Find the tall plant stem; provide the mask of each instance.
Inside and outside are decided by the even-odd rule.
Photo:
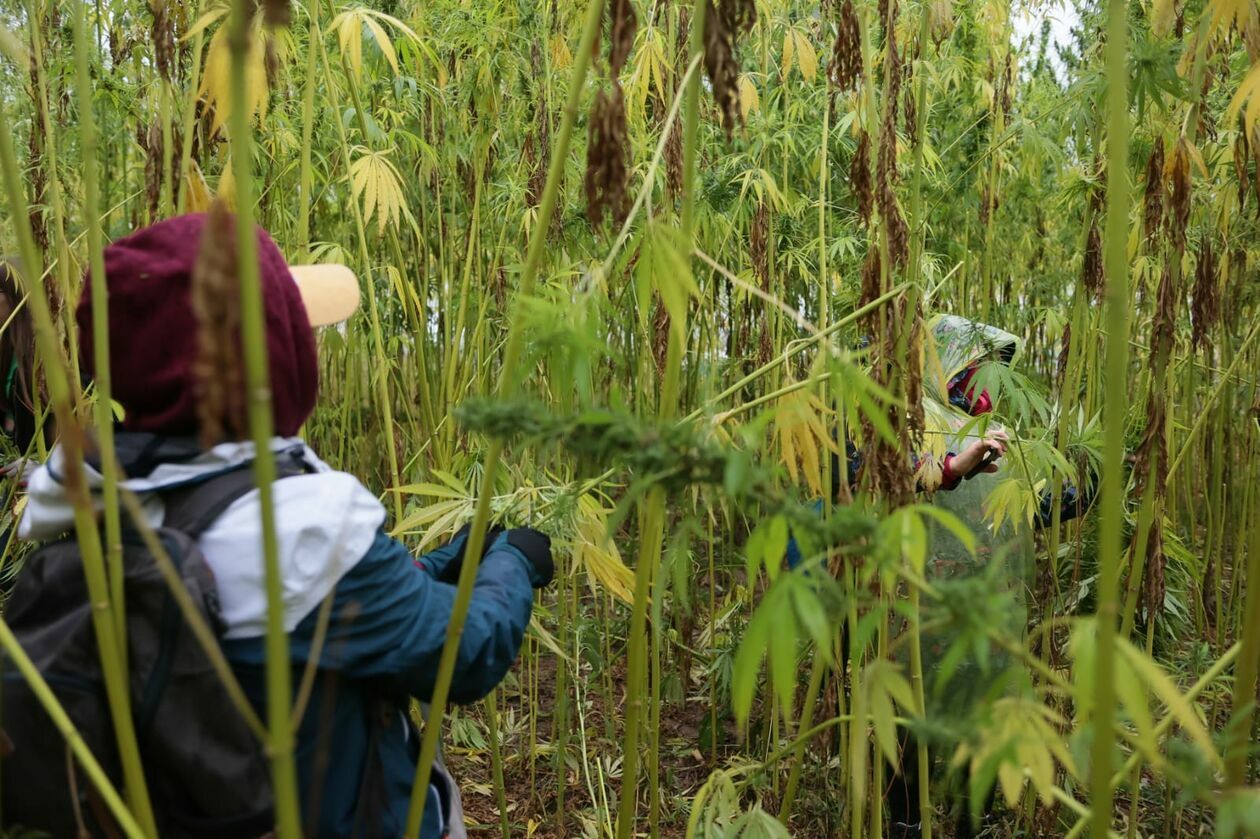
[[[290,722],[291,666],[284,623],[283,586],[279,565],[272,492],[277,470],[270,446],[273,430],[264,305],[259,270],[258,243],[254,222],[254,186],[252,170],[252,131],[247,102],[247,62],[255,4],[249,0],[233,0],[227,45],[232,56],[230,80],[234,104],[228,119],[238,202],[236,226],[243,354],[248,392],[248,417],[255,450],[253,468],[260,497],[262,561],[264,565],[267,612],[265,632],[268,745],[275,801],[276,833],[279,839],[298,839],[301,835],[298,787],[294,755],[294,731]]]
[[[360,262],[367,276],[366,296],[368,300],[369,321],[374,353],[382,368],[374,370],[375,393],[382,415],[391,480],[394,488],[393,496],[395,521],[401,521],[402,514],[401,484],[394,432],[394,420],[389,388],[388,366],[386,357],[374,284],[371,279],[371,262],[362,210],[357,201],[352,198],[349,202],[359,244]],[[318,30],[318,18],[312,2],[312,22],[323,67],[326,89],[333,90],[331,69],[321,35]],[[334,123],[337,127],[343,161],[347,168],[347,181],[349,186],[350,148],[345,126],[342,120],[336,119]],[[353,90],[353,77],[348,77],[349,84]]]
[[[79,20],[84,17],[83,4],[78,3],[75,12],[76,35],[74,52],[81,141],[81,161],[84,190],[84,211],[87,235],[92,305],[94,372],[96,431],[102,466],[106,566],[109,574],[110,596],[119,639],[126,639],[124,572],[122,554],[119,495],[117,482],[118,468],[116,457],[111,399],[112,392],[109,347],[108,291],[106,287],[102,230],[100,220],[99,166],[97,156],[98,135],[94,112],[85,24]],[[117,651],[126,675],[127,646],[123,642]]]
[[[1241,654],[1234,681],[1232,735],[1226,751],[1226,781],[1229,787],[1240,787],[1247,783],[1247,762],[1252,724],[1255,713],[1254,701],[1260,669],[1260,515],[1256,514],[1253,499],[1249,537],[1244,614],[1242,624]],[[1254,490],[1258,482],[1256,465],[1249,464],[1251,490],[1247,494],[1254,499]]]
[[[145,835],[156,838],[156,828],[141,762],[131,713],[129,691],[120,650],[124,640],[119,638],[113,613],[99,533],[83,475],[83,438],[72,409],[77,398],[66,372],[61,348],[43,284],[43,262],[31,229],[27,203],[13,145],[10,120],[0,104],[0,168],[22,260],[26,268],[27,298],[35,324],[37,350],[43,361],[48,388],[62,438],[64,485],[74,509],[75,530],[79,541],[89,598],[97,605],[92,614],[108,704],[116,738],[129,804]]]
[[[486,712],[487,732],[490,739],[493,783],[499,815],[502,839],[511,839],[511,830],[508,814],[498,718],[498,691],[494,690],[486,698],[484,702]]]
[[[407,839],[417,839],[422,822],[428,788],[464,624],[483,547],[490,503],[502,453],[502,442],[496,439],[490,442],[483,467],[483,477],[454,602],[432,695],[430,715],[426,723],[405,830]],[[569,93],[549,167],[547,179],[535,226],[531,233],[526,259],[515,299],[515,305],[532,295],[567,158],[575,121],[603,11],[603,0],[590,0],[578,49],[575,51]],[[499,396],[512,397],[519,384],[518,366],[524,339],[520,318],[512,318],[497,389]]]
[[[307,49],[307,63],[302,105],[302,145],[299,176],[298,219],[296,238],[296,250],[298,258],[304,261],[308,258],[310,235],[310,223],[312,212],[313,187],[312,155],[316,83],[317,59],[319,53],[318,42],[322,36],[319,25],[319,0],[308,3],[309,29]]]
[[[177,194],[175,205],[180,212],[186,212],[188,208],[188,193],[184,183],[191,183],[190,167],[192,158],[193,135],[196,124],[196,112],[201,71],[201,60],[204,44],[204,32],[198,32],[194,38],[191,63],[192,73],[187,101],[184,109],[180,167],[176,186]],[[200,2],[197,7],[199,12]]]
[[[1115,655],[1118,571],[1121,559],[1124,512],[1123,466],[1128,358],[1129,309],[1128,270],[1126,251],[1130,200],[1128,170],[1129,130],[1127,96],[1127,5],[1124,0],[1108,0],[1108,22],[1106,46],[1107,109],[1108,119],[1106,150],[1107,172],[1107,213],[1105,233],[1106,317],[1108,331],[1106,351],[1106,397],[1104,405],[1104,440],[1099,538],[1099,571],[1096,668],[1093,695],[1094,733],[1091,768],[1092,835],[1097,839],[1107,837],[1113,802],[1112,772],[1114,743]]]
[[[639,554],[636,562],[635,589],[630,620],[622,779],[616,828],[618,839],[628,839],[633,835],[638,784],[639,741],[643,694],[641,687],[645,673],[647,601],[653,574],[659,566],[664,529],[665,495],[663,488],[656,486],[649,491],[645,504]],[[695,177],[699,112],[699,78],[697,74],[690,76],[684,100],[682,202],[680,223],[683,241],[690,247],[694,233],[695,195]],[[664,420],[676,415],[682,352],[687,332],[685,311],[680,319],[671,319],[664,372],[657,414]],[[690,39],[692,56],[703,52],[704,24],[708,0],[696,0],[692,13]]]
[[[35,93],[39,112],[44,159],[43,164],[47,174],[48,198],[53,217],[53,238],[57,251],[55,276],[58,296],[62,299],[63,327],[70,351],[69,356],[71,371],[75,381],[80,381],[77,351],[77,333],[74,322],[73,306],[68,305],[74,290],[71,286],[72,261],[66,232],[65,213],[58,162],[58,134],[51,118],[47,80],[43,57],[42,31],[39,4],[30,0],[27,11],[31,36],[32,62],[36,85]],[[41,455],[44,453],[42,435],[38,435]]]

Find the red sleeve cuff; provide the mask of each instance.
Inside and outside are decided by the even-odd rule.
[[[953,453],[947,453],[943,459],[942,470],[942,479],[941,488],[947,490],[952,490],[956,488],[961,481],[961,476],[956,475],[952,469]]]

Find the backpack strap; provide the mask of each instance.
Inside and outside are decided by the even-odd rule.
[[[166,507],[163,526],[184,533],[195,540],[201,536],[233,503],[257,487],[253,472],[248,464],[197,483],[173,489],[163,494]],[[277,480],[309,472],[309,468],[303,461],[301,448],[277,457]]]

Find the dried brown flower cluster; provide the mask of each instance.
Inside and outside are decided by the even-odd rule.
[[[836,37],[833,44],[832,58],[828,68],[829,81],[838,91],[847,91],[857,87],[861,76],[862,62],[859,24],[852,0],[847,0],[840,6]]]
[[[1186,140],[1182,137],[1178,142],[1172,156],[1166,163],[1166,175],[1168,182],[1168,204],[1165,222],[1170,238],[1177,253],[1184,253],[1192,198],[1191,188],[1190,157]]]
[[[598,92],[592,107],[589,122],[585,185],[588,218],[596,227],[602,223],[607,211],[616,223],[623,221],[628,211],[626,147],[628,142],[624,98],[620,84],[614,81],[611,97],[604,89]]]
[[[859,137],[858,144],[851,162],[849,175],[850,185],[856,201],[859,219],[864,224],[869,224],[874,204],[873,182],[871,177],[870,146],[869,136],[864,130]]]
[[[612,93],[602,89],[596,96],[591,110],[588,127],[587,163],[584,183],[587,201],[587,213],[592,225],[602,225],[606,212],[616,224],[624,221],[628,211],[627,185],[629,146],[624,97],[619,77],[630,51],[638,21],[629,0],[614,0],[608,5],[609,23],[609,72]]]
[[[177,38],[174,19],[170,13],[169,0],[150,0],[149,6],[152,18],[151,35],[153,42],[156,67],[163,79],[170,83],[173,79],[176,62],[176,48]]]
[[[1211,345],[1210,333],[1220,320],[1221,306],[1220,285],[1218,281],[1217,263],[1210,237],[1205,235],[1199,249],[1192,298],[1192,344],[1195,349]]]
[[[1162,220],[1164,197],[1164,177],[1163,173],[1165,158],[1163,137],[1157,137],[1149,157],[1145,173],[1144,210],[1144,234],[1148,239],[1157,231]]]
[[[287,26],[292,20],[292,5],[291,0],[262,0],[263,19],[266,26],[274,28]]]
[[[547,174],[546,162],[550,156],[550,126],[540,45],[536,40],[531,47],[531,61],[534,78],[538,81],[538,91],[535,106],[535,132],[527,141],[524,151],[531,166],[530,174],[527,185],[527,205],[534,208],[539,205],[544,191]]]
[[[246,430],[246,414],[244,372],[240,341],[239,291],[237,273],[236,220],[221,202],[215,201],[206,221],[192,277],[191,299],[198,330],[198,355],[194,363],[194,374],[198,388],[197,402],[201,443],[207,447],[226,440],[242,438]]]
[[[738,36],[748,31],[756,21],[755,0],[724,0],[715,6],[712,0],[706,0],[704,35],[705,56],[704,61],[714,97],[722,113],[722,123],[729,140],[736,125],[743,125],[743,117],[739,102],[739,65],[736,56],[736,41]]]

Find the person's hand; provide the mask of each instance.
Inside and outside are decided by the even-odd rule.
[[[429,564],[430,568],[436,569],[435,577],[440,581],[452,584],[457,584],[460,576],[466,552],[468,538],[471,532],[471,523],[466,523],[447,544],[422,557],[421,562]],[[500,526],[492,524],[487,529],[483,542],[482,556],[503,531]],[[450,552],[454,548],[453,556]]]
[[[0,478],[15,480],[20,488],[25,488],[31,476],[38,467],[39,463],[27,458],[19,458],[0,468]]]
[[[534,568],[533,583],[535,588],[543,588],[550,583],[554,575],[554,564],[552,556],[550,539],[546,534],[534,529],[526,527],[507,530],[506,537],[508,544],[520,551]]]
[[[997,459],[1004,455],[1009,444],[1009,439],[1003,431],[995,431],[988,436],[973,442],[962,451],[954,456],[950,464],[950,472],[959,477],[969,477],[980,472],[991,473],[998,471]]]

